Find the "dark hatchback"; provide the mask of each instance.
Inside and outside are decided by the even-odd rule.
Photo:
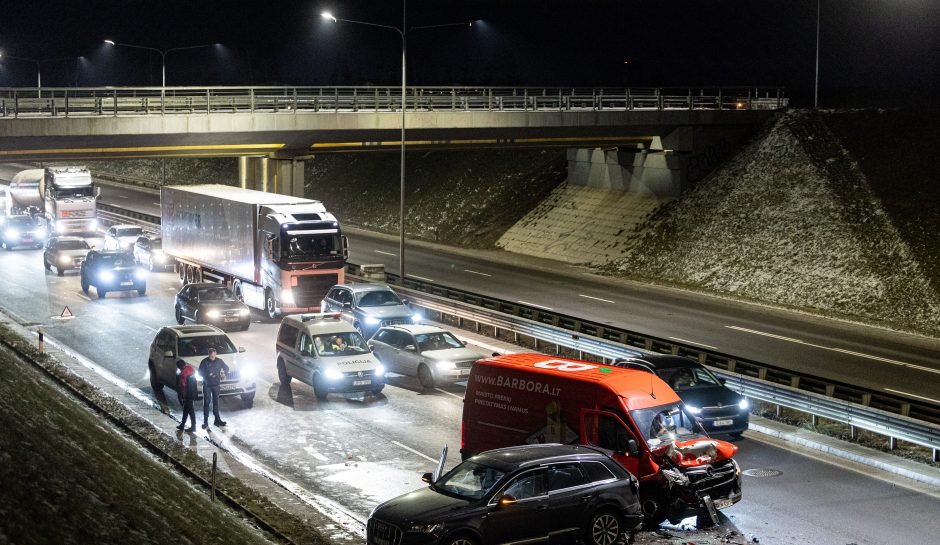
[[[749,427],[749,403],[745,397],[726,387],[723,380],[697,362],[681,356],[665,355],[647,355],[617,360],[612,364],[619,366],[653,372],[669,385],[680,397],[687,410],[695,416],[706,431],[712,434],[725,434],[737,437]]]
[[[367,545],[484,545],[510,543],[572,542],[579,540],[588,545],[610,545],[622,539],[622,534],[637,527],[642,521],[637,480],[604,451],[581,445],[542,444],[512,447],[488,451],[469,458],[435,481],[427,473],[423,478],[430,486],[384,502],[373,510],[367,522]]]
[[[175,319],[178,324],[183,325],[188,320],[202,324],[211,324],[223,328],[235,328],[241,330],[247,330],[251,322],[251,315],[250,310],[246,304],[235,297],[231,291],[223,284],[209,282],[187,284],[182,287],[175,297]]]
[[[98,298],[104,298],[109,291],[125,291],[136,290],[140,296],[146,294],[147,280],[147,274],[146,270],[137,266],[131,254],[123,251],[99,251],[93,250],[87,253],[85,260],[82,264],[80,274],[81,289],[87,295],[91,286],[95,287]]]
[[[8,251],[16,247],[29,246],[36,248],[42,248],[46,241],[47,233],[43,227],[31,217],[26,215],[14,215],[0,219],[0,244]]]

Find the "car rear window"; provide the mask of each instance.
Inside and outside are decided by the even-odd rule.
[[[589,482],[595,482],[608,480],[616,477],[602,462],[596,462],[586,461],[581,463]]]

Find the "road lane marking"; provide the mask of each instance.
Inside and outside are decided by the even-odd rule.
[[[86,301],[90,302],[91,300],[88,296],[81,293],[77,295]]]
[[[401,443],[397,441],[392,441],[392,443],[419,456],[420,456],[432,462],[433,463],[437,463],[439,460],[430,457],[420,452]]]
[[[115,195],[119,198],[127,199],[130,198],[124,195],[122,195],[118,194],[120,195]]]
[[[412,274],[408,276],[412,276],[410,277],[415,278],[429,282],[435,282],[432,279]]]
[[[469,273],[487,277],[491,277],[493,275],[489,274],[480,272],[466,269],[464,269],[464,272],[468,272]]]
[[[807,342],[801,340],[735,326],[724,326],[727,328],[744,332],[765,336],[806,346],[864,358],[885,363],[932,373],[940,374],[940,369],[936,369],[928,367],[887,358],[863,353],[845,349],[825,346]]]
[[[940,400],[921,396],[906,392],[895,390],[888,388],[884,388],[884,390],[890,392],[924,400],[939,404],[940,404]]]
[[[604,302],[612,304],[616,304],[616,302],[611,300],[601,298],[583,294],[579,294],[579,297],[595,300]]]
[[[709,345],[688,340],[675,337],[667,337],[670,339],[685,343],[708,348],[715,350],[718,350],[718,348],[714,346]]]
[[[375,253],[377,253],[390,256],[396,256],[397,254],[384,251],[380,250],[374,250]]]
[[[552,308],[520,300],[517,300],[517,302],[522,304],[531,306],[551,311],[554,309]]]

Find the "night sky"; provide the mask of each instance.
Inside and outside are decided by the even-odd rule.
[[[412,85],[622,86],[784,86],[796,104],[811,104],[814,77],[816,0],[587,0],[578,2],[513,0],[488,1],[409,0],[408,27],[480,20],[472,26],[411,30],[408,40],[408,83]],[[1,0],[0,17],[0,86],[36,86],[36,63],[8,58],[12,56],[41,60],[42,86],[160,85],[160,54],[105,45],[103,39],[161,49],[218,43],[215,47],[167,53],[167,85],[400,85],[401,41],[396,31],[322,20],[319,13],[328,8],[338,17],[401,27],[401,1],[307,1],[123,0]],[[940,0],[822,0],[820,89],[822,107],[935,98],[940,78]]]

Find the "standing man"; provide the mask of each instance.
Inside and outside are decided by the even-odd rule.
[[[198,395],[198,386],[195,371],[192,366],[181,360],[176,363],[179,370],[178,377],[179,384],[177,390],[179,394],[181,404],[183,408],[181,424],[176,428],[182,431],[194,432],[196,428],[196,424],[194,408],[194,402]],[[186,429],[187,416],[190,422],[190,427]]]
[[[203,378],[203,393],[204,399],[203,408],[204,418],[203,429],[208,429],[208,419],[210,400],[210,396],[214,416],[214,420],[213,424],[221,427],[226,425],[226,422],[221,419],[218,406],[220,393],[220,384],[224,377],[224,373],[230,370],[223,360],[217,357],[217,352],[215,348],[211,347],[208,352],[208,357],[204,358],[200,363],[198,371]]]

